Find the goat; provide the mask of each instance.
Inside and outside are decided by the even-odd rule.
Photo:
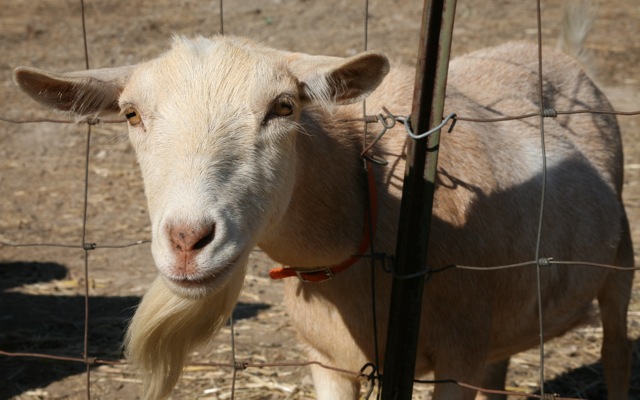
[[[180,376],[188,351],[217,332],[227,320],[240,293],[249,252],[257,245],[288,271],[301,272],[341,263],[358,249],[366,222],[367,175],[359,152],[363,132],[360,107],[354,103],[368,96],[368,109],[378,110],[384,105],[397,113],[409,112],[413,70],[400,65],[390,70],[388,59],[378,52],[365,52],[349,58],[318,56],[274,50],[241,38],[216,36],[210,39],[175,37],[170,50],[157,58],[134,66],[59,74],[25,67],[16,68],[14,81],[32,97],[46,106],[81,115],[121,113],[128,119],[129,135],[142,171],[152,226],[152,252],[159,274],[140,303],[126,336],[127,357],[141,371],[146,399],[166,399]],[[542,180],[538,119],[522,119],[490,124],[458,123],[454,133],[442,136],[428,264],[435,267],[454,264],[486,267],[533,260]],[[415,375],[433,371],[436,379],[453,379],[490,388],[503,387],[509,356],[539,344],[538,311],[534,268],[479,272],[452,269],[432,276],[424,296]],[[621,199],[623,168],[620,136],[615,116],[597,114],[560,116],[545,123],[548,172],[541,254],[560,260],[580,260],[632,268],[634,263],[628,223]],[[294,325],[312,360],[354,371],[373,359],[371,270],[363,258],[325,283],[286,279],[284,296]],[[630,372],[630,354],[625,321],[634,272],[579,266],[552,265],[541,270],[544,340],[559,336],[591,318],[593,298],[598,300],[604,331],[602,356],[610,399],[626,399]],[[516,115],[537,110],[537,47],[519,42],[477,51],[451,61],[445,111],[476,118]],[[378,252],[394,254],[407,138],[398,127],[389,131],[374,152],[390,162],[373,170],[378,203],[377,234],[372,239]],[[544,48],[545,104],[561,110],[610,109],[608,101],[572,57]],[[361,383],[341,372],[311,366],[318,399],[356,399]],[[379,349],[384,354],[391,283],[389,274],[375,274]],[[436,385],[434,399],[473,399],[475,392],[453,385]]]

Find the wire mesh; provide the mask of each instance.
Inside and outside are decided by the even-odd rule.
[[[90,289],[90,250],[102,248],[117,249],[145,244],[149,240],[141,240],[124,244],[86,243],[87,222],[88,218],[90,162],[92,127],[97,124],[124,122],[120,120],[102,120],[100,121],[91,121],[87,125],[84,173],[84,195],[82,225],[82,244],[70,244],[51,242],[18,243],[10,241],[0,241],[0,246],[13,247],[60,247],[81,249],[84,254],[85,291],[84,338],[82,358],[33,353],[0,351],[3,356],[39,358],[81,363],[86,364],[86,398],[91,398],[91,382],[90,375],[91,367],[98,364],[115,365],[122,363],[122,360],[102,360],[89,356],[89,309],[91,296]],[[235,385],[236,372],[248,368],[263,368],[268,366],[287,367],[299,367],[314,364],[351,375],[366,378],[370,375],[359,371],[348,371],[335,366],[329,366],[314,361],[261,363],[237,362],[235,351],[232,351],[232,363],[193,363],[193,365],[229,367],[233,369],[232,398]],[[609,111],[595,110],[547,111],[541,108],[540,112],[517,116],[510,116],[481,120],[458,116],[453,120],[474,123],[493,123],[518,119],[539,117],[541,121],[540,126],[544,126],[543,118],[558,115],[581,113],[607,113],[622,116],[640,115],[640,111]],[[480,269],[484,270],[514,268],[529,266],[544,267],[540,261],[538,244],[536,248],[536,260],[505,266],[495,266],[489,268],[457,265],[452,267],[463,269]],[[36,123],[78,123],[72,120],[46,118],[36,119],[20,119],[0,117],[0,121],[13,124]],[[89,69],[89,49],[83,0],[80,0],[84,51],[86,68]],[[601,268],[621,269],[619,267],[572,260],[548,260],[549,264],[577,265]],[[420,383],[441,384],[458,384],[488,393],[498,393],[494,391],[489,391],[459,382],[416,381]],[[544,346],[541,340],[540,366],[542,371],[540,375],[540,387],[544,388]],[[538,41],[541,42],[542,35],[540,1],[537,5],[538,27]],[[365,50],[367,49],[368,25],[368,0],[365,5]],[[369,118],[366,114],[366,105],[363,105],[365,126],[374,120],[379,123],[381,119]],[[510,391],[502,393],[543,399],[544,395],[527,395]],[[364,255],[374,259],[376,255],[372,250],[372,254]],[[544,149],[544,137],[541,133],[541,141]],[[440,271],[425,271],[425,275]],[[222,1],[220,7],[220,16],[222,16]],[[233,328],[230,339],[234,340]],[[222,17],[220,31],[223,32]],[[545,161],[544,152],[541,159]],[[542,77],[542,70],[538,72]]]

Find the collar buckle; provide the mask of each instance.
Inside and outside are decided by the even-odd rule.
[[[328,267],[318,268],[320,269],[310,270],[295,270],[295,273],[301,282],[306,283],[313,283],[322,282],[333,279],[334,275],[334,271]]]

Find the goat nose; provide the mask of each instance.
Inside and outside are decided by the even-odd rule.
[[[215,224],[209,224],[201,225],[196,227],[188,224],[174,224],[169,227],[169,237],[174,251],[179,254],[193,255],[213,241],[215,234]]]

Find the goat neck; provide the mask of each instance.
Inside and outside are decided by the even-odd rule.
[[[294,189],[286,212],[280,221],[275,221],[259,245],[276,261],[286,265],[307,268],[335,265],[347,259],[356,253],[362,238],[366,205],[366,173],[363,160],[360,155],[362,133],[353,122],[344,121],[349,117],[343,110],[314,108],[306,111],[301,118],[301,127],[296,140],[296,172]]]

